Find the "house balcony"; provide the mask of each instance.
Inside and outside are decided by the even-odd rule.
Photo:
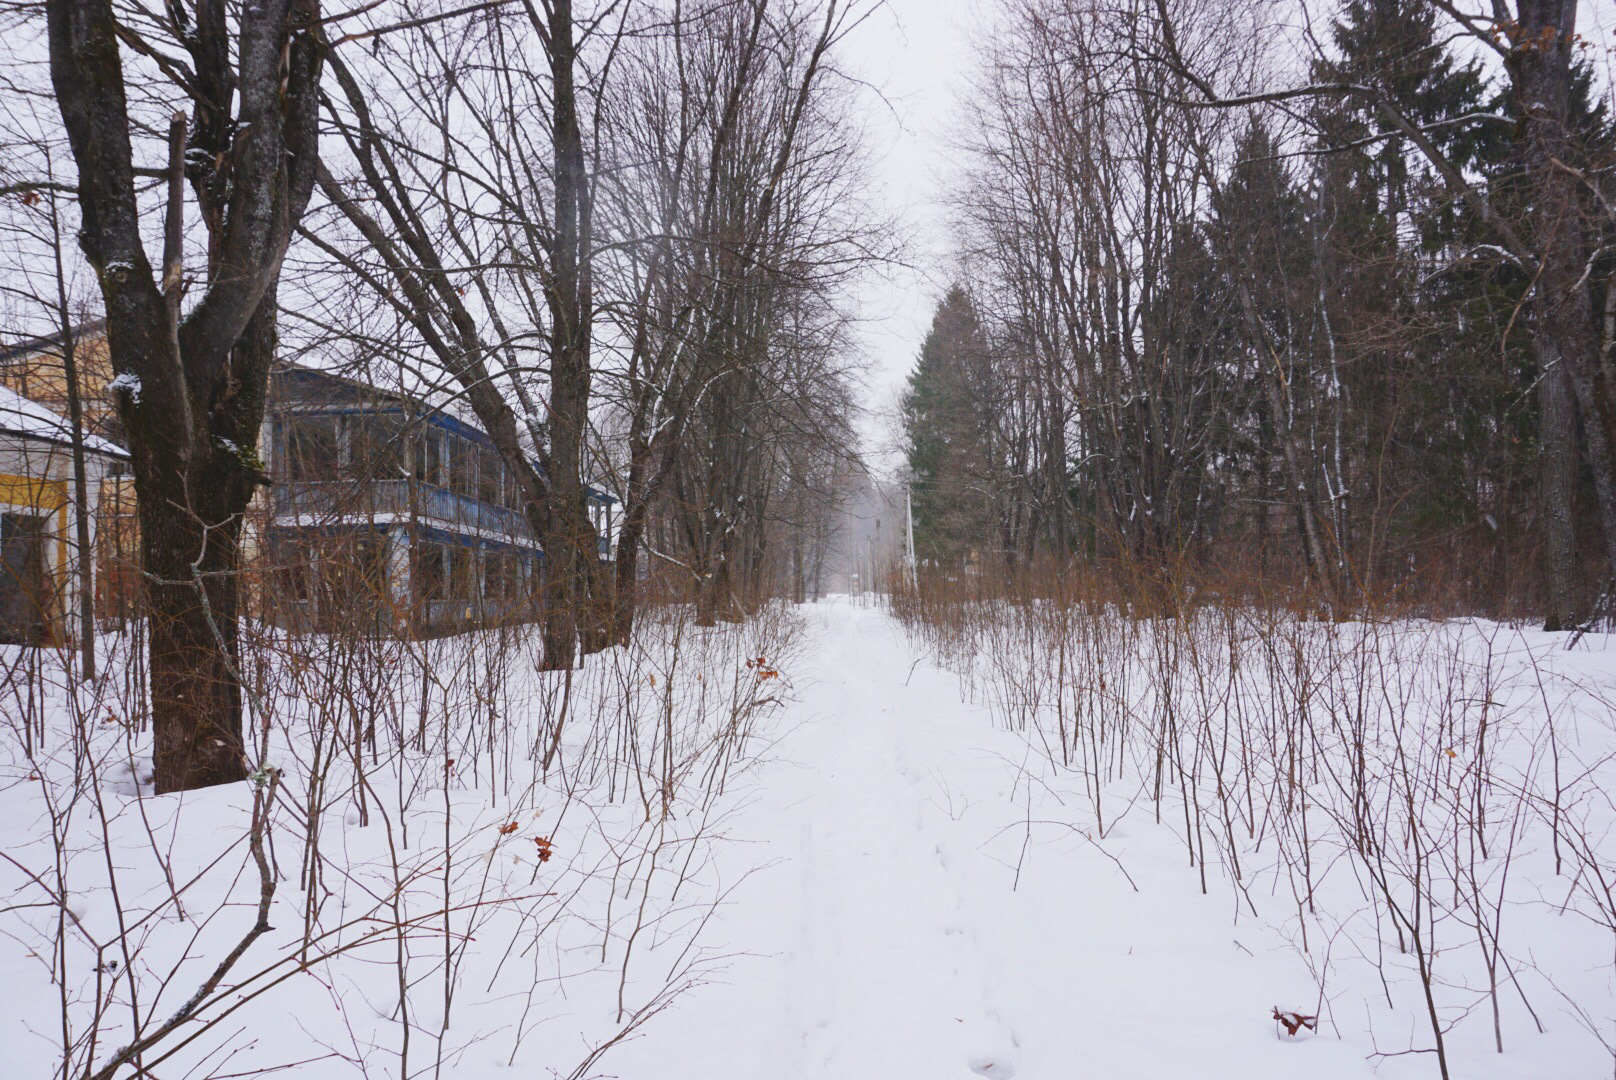
[[[459,531],[475,530],[484,535],[525,544],[535,543],[528,521],[520,512],[432,485],[402,478],[373,480],[298,481],[278,483],[273,487],[272,506],[276,523],[315,526],[323,524],[351,524],[366,520],[397,522],[414,518]]]

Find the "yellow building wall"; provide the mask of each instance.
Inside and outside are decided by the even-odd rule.
[[[45,622],[53,643],[63,639],[63,623],[62,600],[67,592],[68,561],[65,557],[63,541],[68,532],[69,510],[68,486],[66,480],[50,480],[0,473],[0,505],[38,513],[55,514],[56,521],[51,562],[51,572],[55,579],[52,600],[52,610],[46,613]]]
[[[0,385],[49,408],[65,418],[68,414],[68,398],[64,364],[59,346],[49,346],[34,352],[11,357],[0,362]],[[85,431],[104,435],[117,424],[114,407],[107,394],[107,388],[114,376],[107,340],[103,333],[96,331],[78,339],[75,344],[74,353],[78,376],[78,386]]]

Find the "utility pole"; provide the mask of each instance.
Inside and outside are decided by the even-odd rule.
[[[906,541],[905,564],[911,587],[918,588],[916,559],[915,554],[912,503],[912,494],[913,472],[912,469],[906,477],[905,493],[906,501]]]

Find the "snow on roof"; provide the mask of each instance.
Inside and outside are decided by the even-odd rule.
[[[0,385],[0,433],[61,446],[71,446],[71,427],[68,421],[44,405],[23,397],[6,387]],[[85,451],[125,460],[129,457],[128,452],[106,438],[86,433],[83,438]]]

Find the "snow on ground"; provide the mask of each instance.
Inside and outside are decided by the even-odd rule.
[[[1343,964],[1329,979],[1330,1015],[1320,1034],[1281,1039],[1270,1009],[1313,1011],[1321,989],[1282,903],[1244,900],[1187,865],[1181,827],[1138,806],[1098,834],[1079,775],[1053,766],[1030,733],[1007,730],[882,609],[842,597],[808,608],[776,683],[753,683],[740,661],[757,650],[741,631],[675,668],[653,651],[593,659],[578,708],[608,716],[614,692],[635,694],[633,769],[615,773],[602,746],[569,734],[562,755],[577,771],[568,800],[555,780],[515,796],[496,776],[492,741],[446,784],[431,777],[445,756],[400,757],[391,780],[373,776],[372,811],[400,802],[402,789],[427,789],[395,823],[415,822],[414,849],[400,856],[348,801],[329,799],[326,878],[333,908],[311,917],[297,883],[297,845],[286,839],[272,936],[255,945],[254,970],[295,953],[307,918],[385,927],[395,879],[417,922],[293,978],[237,1017],[197,1069],[156,1069],[156,1077],[227,1075],[309,1058],[297,1077],[546,1076],[752,1080],[889,1080],[1123,1078],[1436,1077],[1431,1056],[1396,1052],[1427,1045],[1407,979],[1385,992],[1366,966]],[[197,937],[196,956],[215,957],[251,916],[242,906],[195,925],[227,893],[242,905],[257,888],[240,847],[250,800],[245,790],[139,799],[114,792],[114,847],[133,864],[142,850],[194,847],[180,880],[225,848],[232,877],[198,892],[185,919],[168,912],[148,934],[145,968]],[[49,905],[1,912],[0,1010],[17,1075],[47,1076],[60,1056],[59,990],[49,979]],[[1509,1054],[1482,1053],[1492,1029],[1476,1004],[1455,1076],[1510,1078],[1610,1075],[1610,1056],[1539,985],[1532,988],[1549,1034],[1528,1031],[1517,1007],[1508,1014]],[[50,870],[35,766],[12,747],[0,794],[11,873],[3,882],[9,905],[40,903],[42,889],[17,869]],[[724,785],[698,782],[733,706],[703,697],[718,677],[785,704],[744,710],[753,728]],[[675,745],[688,768],[668,816],[658,812],[660,690],[697,695]],[[1609,932],[1558,940],[1548,935],[1517,950],[1583,950],[1578,995],[1595,1019],[1609,1012]],[[73,915],[108,936],[116,905],[96,889],[74,895]],[[552,702],[549,675],[502,706],[514,718]],[[71,991],[83,1000],[96,975],[70,939]],[[79,878],[91,882],[95,829],[74,833]],[[212,961],[183,967],[164,1003],[172,1009]],[[541,866],[525,848],[541,829],[563,854]],[[152,905],[166,885],[147,879],[125,908]],[[451,955],[451,1020],[445,1029],[444,951]],[[1599,654],[1582,671],[1610,682],[1608,654]],[[636,1009],[648,1018],[597,1057],[591,1053],[632,1025]],[[443,920],[444,895],[452,905],[489,904]],[[527,719],[519,744],[549,729]],[[411,1018],[399,1017],[401,972]],[[508,842],[498,830],[507,820],[522,826]]]
[[[931,1080],[948,1077],[1263,1078],[1433,1077],[1439,1074],[1431,1054],[1400,1052],[1428,1045],[1414,981],[1402,978],[1395,1008],[1385,1008],[1378,976],[1335,955],[1324,1034],[1281,1039],[1271,1010],[1316,1011],[1320,988],[1282,904],[1261,902],[1272,881],[1253,880],[1262,917],[1249,916],[1215,874],[1205,895],[1175,825],[1137,807],[1096,840],[1080,778],[1052,768],[1029,736],[996,725],[992,710],[962,699],[961,679],[929,662],[883,610],[837,599],[811,611],[815,645],[795,678],[801,689],[798,722],[757,777],[758,795],[734,835],[784,861],[739,890],[721,928],[731,959],[723,983],[680,1000],[662,1028],[614,1056],[614,1075],[732,1078]],[[1611,1059],[1539,981],[1530,987],[1549,1034],[1537,1035],[1520,1009],[1506,1010],[1509,1054],[1492,1054],[1486,1010],[1472,1005],[1469,1043],[1454,1039],[1457,1076],[1511,1078],[1609,1075]],[[1551,920],[1547,938],[1513,944],[1521,952],[1593,947],[1562,979],[1587,978],[1593,1016],[1611,999],[1610,938],[1597,927]],[[1611,656],[1584,652],[1568,658],[1574,672],[1611,683]],[[1537,653],[1557,662],[1559,637],[1538,637]],[[1589,727],[1608,729],[1609,718],[1595,715]]]
[[[834,600],[811,613],[820,646],[796,680],[803,688],[798,723],[757,778],[758,799],[735,832],[787,861],[738,892],[723,927],[731,950],[748,954],[731,961],[724,982],[681,1000],[660,1030],[616,1054],[610,1071],[621,1077],[937,1080],[950,1077],[1357,1077],[1373,1075],[1358,1049],[1330,1039],[1280,1043],[1267,1016],[1276,1002],[1312,1000],[1313,987],[1301,962],[1259,935],[1231,930],[1228,902],[1201,897],[1173,846],[1119,840],[1138,893],[1104,848],[1045,821],[1060,820],[1048,790],[1023,778],[1030,752],[1020,736],[995,728],[987,712],[961,701],[956,678],[920,661],[893,621],[880,610]]]

